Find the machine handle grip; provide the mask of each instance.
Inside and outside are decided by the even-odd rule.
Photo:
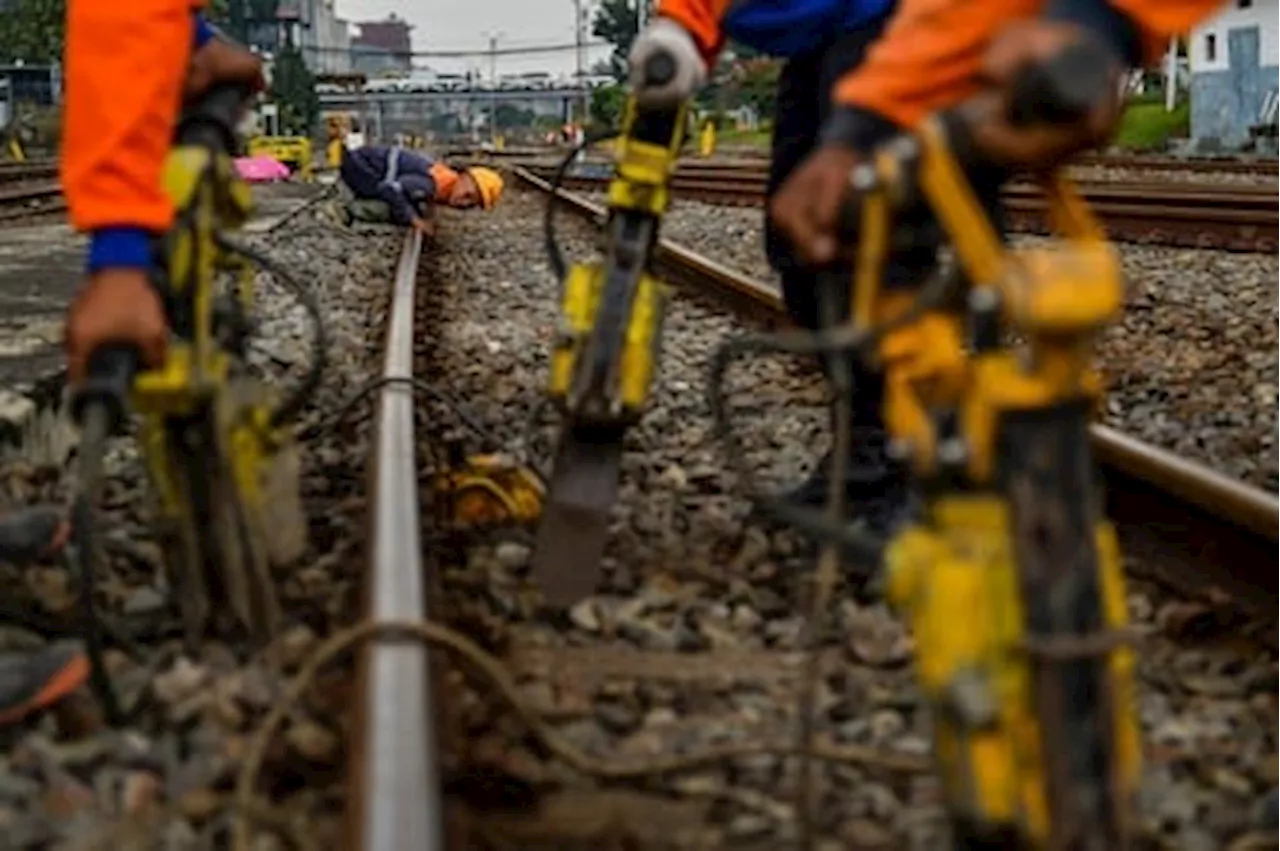
[[[1023,128],[1039,125],[1068,124],[1082,119],[1098,105],[1115,96],[1114,60],[1106,50],[1091,40],[1067,46],[1060,54],[1044,62],[1029,66],[1014,81],[1007,116],[1010,123]]]
[[[185,110],[180,120],[176,133],[177,143],[181,145],[198,145],[232,154],[237,147],[236,130],[241,109],[249,100],[252,94],[250,87],[241,83],[215,85],[196,102]]]
[[[646,60],[643,71],[644,87],[659,87],[667,85],[675,78],[677,71],[677,65],[675,57],[670,53],[664,50],[655,53]]]
[[[93,351],[88,360],[86,376],[72,398],[72,416],[77,425],[83,424],[87,411],[94,406],[104,412],[109,435],[122,431],[127,415],[127,401],[134,379],[140,368],[140,354],[134,346],[125,344],[107,344]]]

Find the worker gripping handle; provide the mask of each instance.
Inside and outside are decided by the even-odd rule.
[[[1103,48],[1094,43],[1086,41],[1068,46],[1058,55],[1044,62],[1030,66],[1015,80],[1009,106],[1009,123],[1022,128],[1038,125],[1060,125],[1079,121],[1117,95],[1112,61]]]
[[[106,435],[119,434],[123,429],[128,411],[127,400],[140,364],[140,354],[132,345],[110,344],[93,351],[88,360],[87,373],[72,400],[72,416],[77,425],[83,427],[91,409],[97,409],[103,412]]]
[[[233,153],[239,145],[236,129],[241,113],[251,96],[250,89],[243,85],[219,85],[210,90],[195,106],[183,115],[177,133],[177,144],[202,146],[212,150]]]
[[[671,20],[659,18],[637,37],[628,58],[630,70],[629,86],[640,107],[646,109],[675,107],[692,96],[705,82],[707,71],[697,46],[692,37],[683,27]]]

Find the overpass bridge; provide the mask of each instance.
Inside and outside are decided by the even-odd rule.
[[[487,124],[489,114],[504,105],[520,109],[561,122],[569,120],[573,103],[580,103],[583,97],[583,89],[565,87],[539,90],[471,90],[443,92],[364,91],[320,94],[321,110],[345,110],[364,116],[363,124],[372,138],[387,139],[397,133],[420,133],[443,116],[455,115],[462,127],[468,129]]]

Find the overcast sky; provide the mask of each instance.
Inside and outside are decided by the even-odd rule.
[[[392,11],[415,27],[410,33],[415,51],[487,49],[490,34],[499,35],[499,48],[574,43],[574,0],[336,0],[335,6],[339,16],[352,22],[385,19]],[[559,53],[496,57],[498,74],[532,71],[571,72],[575,69],[575,52],[571,49]],[[413,60],[416,66],[426,65],[440,71],[488,70],[489,58],[483,54],[465,59],[420,57]],[[587,65],[608,55],[608,49],[588,50]]]

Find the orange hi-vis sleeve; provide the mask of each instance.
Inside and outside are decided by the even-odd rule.
[[[194,23],[193,10],[201,5],[187,0],[68,0],[65,63],[66,86],[60,176],[72,223],[80,231],[111,227],[139,227],[156,233],[170,226],[174,212],[162,185],[162,167],[174,133],[193,41]]]
[[[684,27],[693,37],[709,66],[713,64],[725,42],[722,22],[733,0],[659,0],[655,11],[657,15],[669,18]]]
[[[429,168],[430,175],[435,185],[435,199],[439,200],[449,198],[458,179],[458,172],[441,161],[434,161]]]
[[[977,92],[985,51],[992,38],[1011,22],[1036,16],[1042,10],[1042,0],[903,0],[880,41],[872,47],[864,63],[844,78],[837,86],[833,97],[841,104],[866,109],[908,129],[915,126],[928,114],[958,104]],[[1157,57],[1167,46],[1169,37],[1186,31],[1220,7],[1223,0],[1112,0],[1112,6],[1128,15],[1142,32],[1147,58]]]

